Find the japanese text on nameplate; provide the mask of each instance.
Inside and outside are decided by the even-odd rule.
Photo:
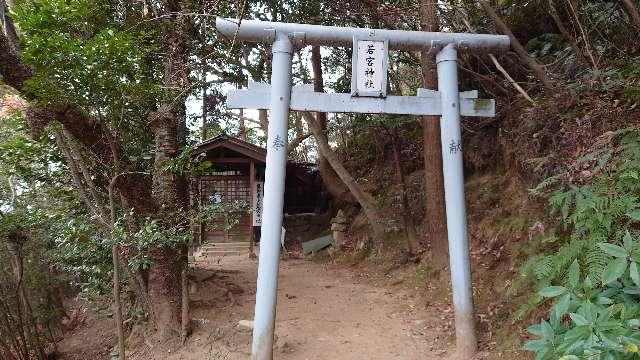
[[[384,70],[385,50],[384,41],[357,40],[357,64],[356,85],[358,94],[362,95],[365,94],[376,97],[376,93],[382,93],[385,87],[383,74]]]

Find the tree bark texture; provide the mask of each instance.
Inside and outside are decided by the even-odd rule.
[[[18,35],[15,27],[9,15],[10,8],[14,5],[12,2],[7,2],[4,0],[0,0],[0,27],[2,31],[7,36],[13,51],[18,53],[20,48],[20,43]]]
[[[33,75],[32,69],[21,61],[18,51],[14,47],[9,37],[2,31],[0,31],[0,75],[2,73],[3,81],[17,90],[21,91],[25,81]],[[4,18],[3,21],[7,21]]]
[[[531,57],[513,33],[496,12],[487,0],[480,0],[481,5],[496,27],[499,32],[509,37],[511,42],[511,46],[518,55],[523,63],[525,63],[547,90],[554,90],[554,85],[544,69],[544,67]]]
[[[440,128],[440,116],[422,116],[425,177],[424,181],[425,201],[425,236],[431,246],[432,260],[434,268],[444,268],[448,262],[448,245],[446,219],[446,213],[443,178],[443,169]],[[436,90],[438,87],[435,57],[436,53],[426,49],[421,52],[422,83],[424,88]],[[437,11],[437,0],[421,0],[421,30],[429,32],[439,32],[439,21]]]
[[[168,97],[175,96],[174,102],[167,98],[160,106],[157,112],[150,114],[150,122],[154,133],[155,153],[152,195],[160,210],[160,214],[164,213],[168,215],[183,210],[188,204],[188,187],[184,178],[166,168],[167,162],[177,157],[180,149],[185,142],[186,119],[184,105],[185,94],[167,94]],[[149,270],[148,287],[151,315],[155,326],[162,339],[181,335],[181,272],[186,266],[186,250],[182,245],[176,248],[159,245],[154,245],[147,251],[152,264]],[[166,88],[181,91],[188,86],[187,48],[184,32],[184,18],[176,15],[181,11],[180,0],[166,0],[165,7],[168,16],[162,25],[161,37],[160,41],[166,54],[163,60],[164,74],[164,84]],[[177,224],[164,224],[169,227]]]

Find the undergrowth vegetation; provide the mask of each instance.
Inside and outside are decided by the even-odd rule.
[[[640,345],[640,232],[637,225],[640,220],[640,133],[637,127],[604,134],[597,142],[598,147],[578,160],[567,172],[544,181],[531,193],[548,196],[551,215],[557,218],[556,226],[550,230],[547,247],[556,249],[534,257],[522,267],[520,283],[533,282],[538,290],[529,303],[521,309],[521,315],[535,306],[545,305],[550,297],[554,302],[548,318],[528,329],[530,333],[540,337],[525,344],[525,349],[536,352],[536,359],[637,359]]]

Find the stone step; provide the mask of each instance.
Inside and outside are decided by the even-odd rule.
[[[250,242],[246,241],[238,241],[234,242],[217,242],[207,243],[202,246],[229,246],[244,245],[249,246],[250,244]]]
[[[248,250],[242,251],[234,251],[229,250],[225,251],[211,251],[203,252],[200,256],[207,257],[220,257],[227,256],[244,255],[248,254]]]
[[[213,247],[211,248],[203,248],[199,251],[201,252],[220,251],[247,251],[251,248],[249,247],[223,247],[219,248],[217,247]]]
[[[211,246],[213,245],[208,245],[201,247],[202,251],[213,250],[225,250],[230,249],[228,250],[241,249],[247,249],[251,248],[249,243],[245,244],[241,244],[225,245],[217,245]]]

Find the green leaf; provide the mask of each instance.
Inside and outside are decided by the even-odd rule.
[[[541,329],[544,340],[553,341],[554,337],[554,331],[552,327],[547,321],[543,320],[542,320],[540,325],[541,325],[540,329]]]
[[[602,276],[602,284],[608,284],[616,280],[622,276],[626,270],[627,262],[626,258],[617,258],[608,264],[604,270]]]
[[[634,283],[639,287],[640,287],[640,274],[638,270],[638,266],[636,262],[634,261],[635,262],[631,262],[630,265],[629,269],[630,271],[630,275]]]
[[[575,355],[565,355],[561,357],[560,356],[559,360],[579,360],[579,358]]]
[[[544,288],[539,291],[539,295],[543,297],[555,297],[565,293],[567,290],[565,287],[561,286],[551,286]]]
[[[583,283],[584,288],[587,289],[593,289],[593,281],[590,276],[587,275],[584,280]]]
[[[619,258],[625,258],[629,256],[629,252],[624,248],[614,244],[608,243],[599,243],[598,245],[602,251],[603,251],[609,255]]]
[[[570,313],[569,315],[572,320],[577,326],[590,325],[589,321],[583,316],[579,314],[575,313]]]
[[[542,329],[540,324],[536,324],[529,326],[527,329],[528,332],[534,335],[542,337],[543,335]]]
[[[565,295],[561,297],[559,301],[555,304],[554,309],[556,316],[559,320],[568,310],[570,305],[571,295],[572,294],[565,294]]]
[[[580,277],[580,267],[578,263],[577,259],[573,261],[573,262],[569,268],[568,275],[569,283],[573,289],[574,288],[577,287]]]
[[[596,165],[593,170],[593,173],[597,173],[599,171],[606,165],[611,158],[613,153],[611,149],[608,149],[604,155],[598,161]]]
[[[625,233],[624,237],[623,235],[623,242],[625,250],[630,254],[633,249],[633,239],[629,231],[628,230]]]
[[[600,305],[608,305],[613,304],[613,300],[611,298],[603,296],[598,296],[596,299],[596,303]]]
[[[634,221],[640,221],[640,212],[638,209],[627,214],[628,217],[630,218]]]
[[[627,321],[627,325],[631,328],[636,330],[640,328],[640,319],[631,319]]]
[[[596,158],[603,153],[607,149],[599,149],[578,158],[576,161],[577,164],[582,164],[586,162],[588,162]]]
[[[584,325],[580,326],[577,326],[573,328],[566,332],[563,339],[565,343],[576,343],[580,340],[584,340],[591,335],[591,330],[589,326]],[[585,318],[579,319],[581,320]]]
[[[547,341],[541,340],[530,340],[523,345],[523,349],[529,351],[537,352],[547,347],[548,345]]]

